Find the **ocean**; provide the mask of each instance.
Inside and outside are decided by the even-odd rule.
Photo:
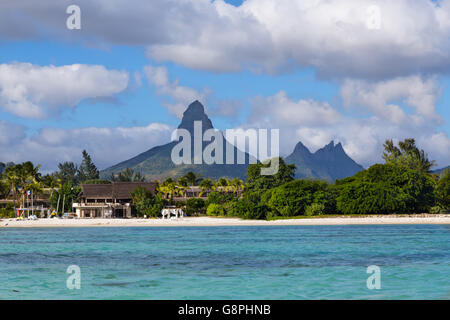
[[[160,227],[17,228],[0,228],[0,299],[450,299],[450,225],[365,225],[361,226],[292,226],[238,227]],[[380,289],[368,288],[367,279],[372,276],[378,276]],[[379,266],[379,274],[366,273],[369,266]]]

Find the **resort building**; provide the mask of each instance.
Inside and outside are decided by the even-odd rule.
[[[156,183],[152,182],[113,182],[109,184],[81,184],[82,191],[79,203],[73,203],[73,208],[76,214],[80,218],[130,218],[134,215],[132,208],[132,199],[131,192],[140,187],[149,190],[152,194],[156,194]]]

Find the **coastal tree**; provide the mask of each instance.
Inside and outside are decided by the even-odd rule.
[[[383,158],[386,164],[392,164],[405,166],[413,170],[418,171],[422,173],[430,173],[432,167],[436,164],[434,160],[430,160],[424,150],[418,148],[415,143],[415,139],[410,138],[403,141],[398,142],[398,148],[393,142],[393,140],[387,140],[384,144],[384,149]]]
[[[186,201],[186,214],[190,215],[199,214],[204,214],[205,212],[205,200],[204,200],[200,198],[191,198]]]
[[[68,211],[71,211],[72,209],[73,202],[77,202],[79,200],[79,196],[81,192],[81,188],[77,186],[71,185],[73,184],[69,181],[59,186],[59,188],[54,191],[51,200],[52,207],[56,209],[58,214],[61,214]]]
[[[295,179],[294,176],[296,167],[295,164],[286,164],[283,158],[279,157],[279,169],[277,173],[273,175],[261,175],[261,168],[270,166],[268,164],[258,163],[249,165],[246,175],[247,175],[247,184],[249,190],[266,190],[280,186]]]
[[[221,191],[222,192],[229,192],[231,188],[231,184],[229,179],[223,177],[218,179],[215,185],[216,185],[216,189]]]
[[[130,168],[126,168],[126,169],[118,173],[117,175],[111,174],[111,181],[126,182],[143,182],[145,181],[145,177],[139,172],[135,173],[134,169]]]
[[[352,177],[336,181],[335,184],[339,194],[337,198],[337,208],[341,213],[348,214],[372,214],[395,213],[404,213],[427,212],[434,202],[434,191],[435,181],[428,175],[406,167],[393,164],[376,164]]]
[[[209,179],[203,179],[200,184],[201,191],[200,195],[206,194],[205,193],[213,190],[214,188],[215,190],[215,184],[213,180]]]
[[[182,177],[185,178],[189,185],[190,186],[194,186],[198,185],[201,181],[200,175],[197,175],[193,172],[191,171],[187,173]]]
[[[87,180],[98,179],[99,179],[99,171],[93,162],[90,155],[88,154],[86,150],[82,150],[82,161],[78,169],[78,178],[80,182],[83,182]]]
[[[73,185],[77,185],[79,181],[78,174],[78,166],[73,162],[64,162],[58,164],[58,171],[56,175],[60,181],[61,184],[65,184],[69,182]]]
[[[271,211],[273,216],[282,216],[286,217],[293,216],[304,215],[306,208],[314,204],[319,204],[324,207],[324,212],[330,213],[334,211],[334,199],[332,189],[327,182],[316,180],[294,180],[296,181],[289,182],[268,192],[262,197],[262,201],[267,203],[267,205]]]
[[[223,206],[216,204],[212,203],[208,205],[206,214],[209,216],[223,216],[225,215],[225,211],[223,207]]]
[[[44,187],[50,188],[50,199],[54,198],[53,197],[53,194],[55,190],[58,186],[61,186],[61,181],[58,176],[58,175],[54,173],[52,174],[48,174],[44,176],[42,180]],[[50,200],[51,207],[53,208],[52,203]]]
[[[243,191],[245,187],[245,183],[241,179],[237,178],[235,178],[228,183],[230,184],[228,184],[233,193],[237,194],[235,195],[239,194],[239,192]]]
[[[163,208],[163,201],[158,195],[154,196],[151,192],[146,189],[139,186],[131,192],[132,199],[136,209],[137,215],[141,217],[145,215],[152,217],[157,217]]]
[[[13,166],[6,168],[6,169],[4,174],[6,183],[10,186],[10,193],[12,193],[13,197],[13,203],[14,211],[16,211],[17,190],[17,186],[19,183],[19,176],[17,168],[14,166]]]
[[[436,204],[445,211],[450,211],[450,171],[447,170],[447,172],[441,175],[436,187]]]
[[[6,179],[1,179],[0,182],[0,199],[6,199],[10,193],[11,191],[11,187],[6,181]]]
[[[176,183],[172,178],[167,178],[163,183],[159,184],[158,185],[157,190],[162,193],[166,196],[169,196],[170,201],[173,202],[173,197],[178,194],[183,194],[183,188],[178,187]]]

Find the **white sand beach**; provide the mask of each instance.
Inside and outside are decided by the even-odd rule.
[[[176,219],[45,219],[16,221],[15,219],[4,219],[0,220],[0,228],[35,227],[141,227],[185,227],[190,226],[194,227],[211,226],[284,226],[307,225],[354,225],[397,224],[450,224],[450,215],[441,215],[422,214],[418,215],[401,216],[397,215],[376,216],[358,217],[323,217],[295,219],[287,219],[271,221],[259,220],[245,220],[237,218],[195,217],[187,217]]]

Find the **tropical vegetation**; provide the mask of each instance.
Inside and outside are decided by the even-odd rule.
[[[435,164],[424,151],[417,148],[414,139],[407,139],[395,145],[391,139],[384,143],[383,164],[376,164],[352,176],[331,183],[324,181],[308,179],[295,179],[295,165],[285,163],[283,158],[278,158],[279,170],[275,175],[261,175],[261,169],[269,165],[265,163],[258,163],[248,166],[246,182],[237,178],[230,180],[224,177],[214,180],[189,172],[176,180],[170,178],[158,183],[156,196],[140,186],[132,192],[134,208],[137,216],[157,217],[165,205],[173,205],[184,208],[187,215],[231,216],[249,219],[270,219],[337,214],[344,215],[351,215],[409,213],[450,213],[450,170],[445,170],[438,173],[430,171]],[[11,199],[0,211],[0,216],[12,216],[19,205],[25,191],[31,190],[35,195],[47,193],[52,209],[60,213],[71,207],[73,202],[78,200],[81,183],[111,183],[111,181],[145,181],[145,177],[131,169],[126,169],[108,180],[99,179],[99,172],[88,153],[83,151],[81,165],[69,161],[58,164],[58,171],[42,176],[39,165],[28,162],[18,164],[10,163],[0,163],[0,199]],[[200,192],[199,197],[190,198],[186,196],[190,188],[195,186]]]

